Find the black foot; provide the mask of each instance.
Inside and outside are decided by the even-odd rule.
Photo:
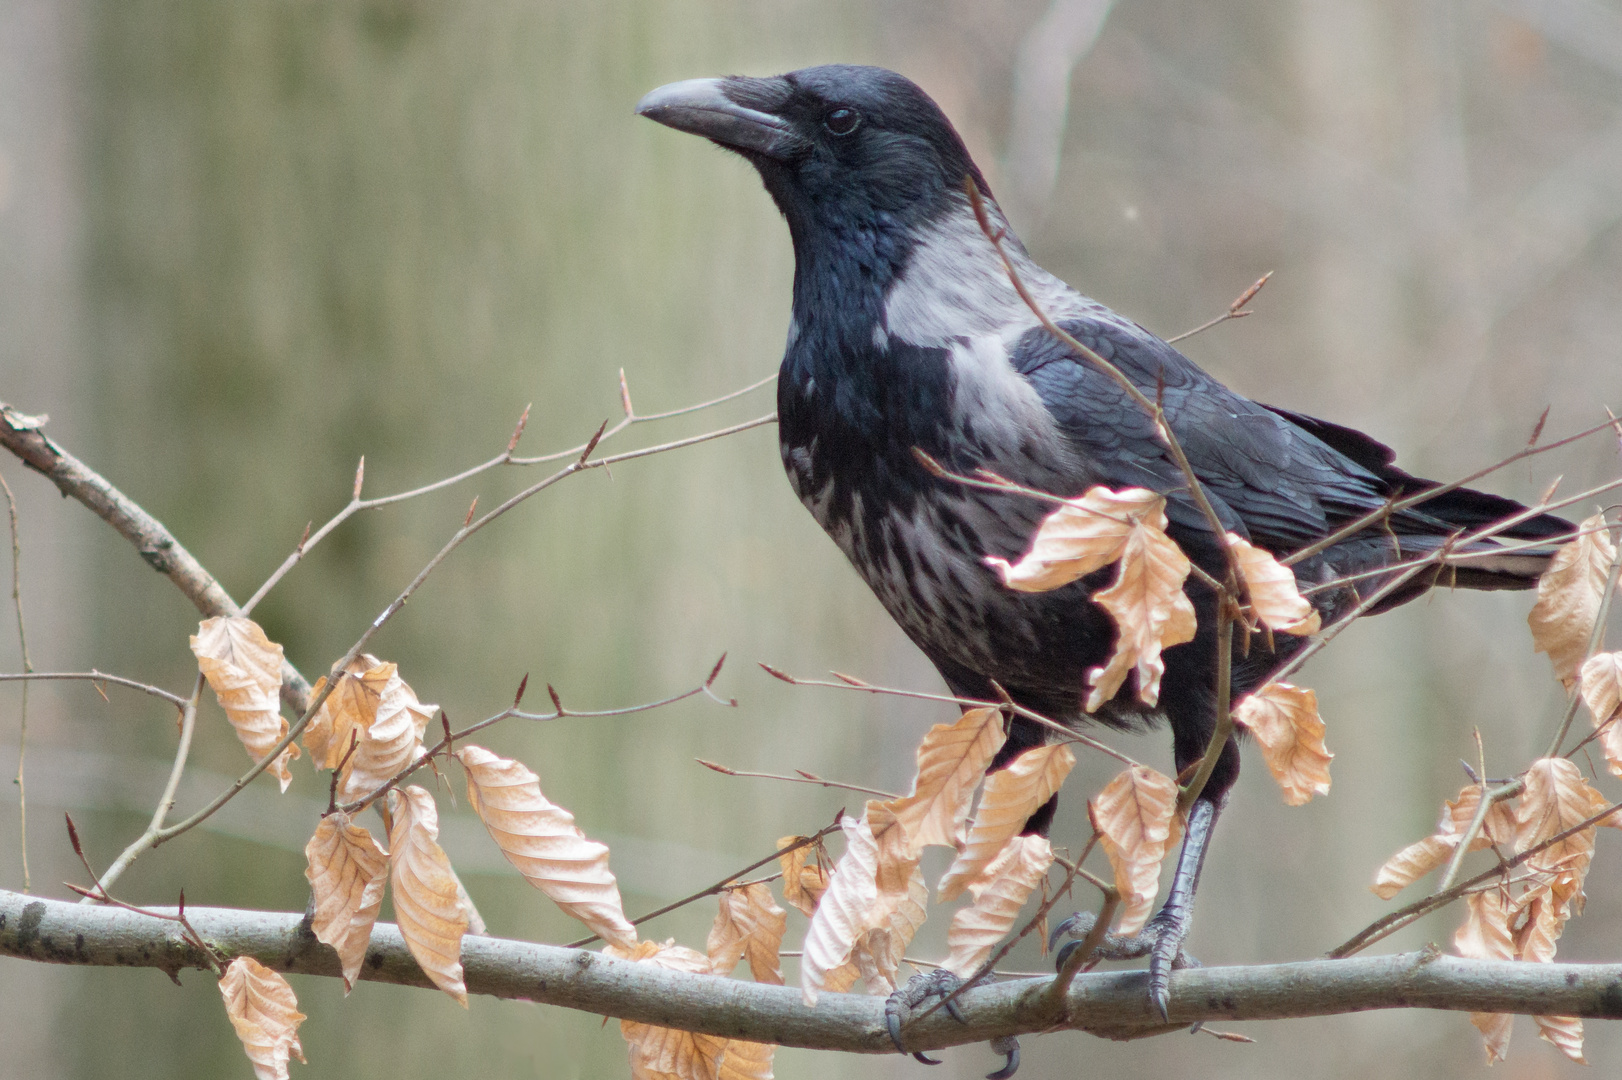
[[[1168,1016],[1170,972],[1176,969],[1199,966],[1198,961],[1182,951],[1181,946],[1188,933],[1191,920],[1185,913],[1187,909],[1173,910],[1168,904],[1136,935],[1128,937],[1105,932],[1094,955],[1102,960],[1129,960],[1150,956],[1149,987],[1151,1001],[1164,1019]],[[1068,942],[1057,952],[1055,967],[1060,970],[1095,925],[1096,916],[1089,912],[1075,913],[1056,926],[1050,935],[1049,944],[1050,950],[1064,936],[1079,939]]]
[[[1006,1059],[1004,1066],[996,1071],[987,1075],[986,1080],[1011,1080],[1019,1068],[1020,1060],[1020,1046],[1016,1036],[1005,1036],[991,1041],[990,1046],[993,1051],[1004,1055]]]
[[[910,1018],[912,1012],[932,999],[945,999],[962,986],[962,980],[946,969],[937,969],[930,972],[914,976],[908,983],[891,994],[886,1002],[885,1013],[888,1032],[898,1052],[907,1053],[901,1038],[901,1028],[904,1021]],[[955,1001],[948,1000],[944,1007],[953,1018],[962,1023],[964,1018]],[[911,1055],[921,1063],[932,1065],[940,1064],[940,1060],[931,1058],[920,1052],[915,1052]]]

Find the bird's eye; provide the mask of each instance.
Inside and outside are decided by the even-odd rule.
[[[832,110],[825,115],[823,122],[827,130],[837,136],[847,135],[856,129],[861,120],[860,114],[853,109],[846,107],[839,107]]]

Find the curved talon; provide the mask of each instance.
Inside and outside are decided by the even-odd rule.
[[[1084,943],[1079,940],[1068,942],[1056,952],[1054,969],[1062,972],[1070,955]]]
[[[953,1019],[962,1024],[967,1024],[966,1017],[962,1012],[957,1000],[954,998],[944,1002],[944,1009]]]
[[[991,1041],[990,1045],[994,1052],[1003,1054],[1007,1060],[1001,1069],[987,1075],[986,1080],[1010,1080],[1018,1070],[1020,1062],[1020,1047],[1017,1037],[1005,1036]]]
[[[1049,951],[1053,950],[1060,938],[1067,935],[1078,938],[1084,937],[1091,929],[1096,918],[1091,912],[1076,912],[1063,920],[1052,929],[1048,937],[1047,947]]]
[[[927,1056],[921,1052],[914,1052],[911,1056],[917,1061],[926,1065],[939,1065],[943,1063],[940,1059],[934,1059]]]
[[[889,1036],[898,1053],[907,1053],[901,1039],[901,1026],[899,1013],[894,998],[886,1002],[886,1023]]]

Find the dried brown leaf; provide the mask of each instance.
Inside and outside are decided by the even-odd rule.
[[[706,951],[716,974],[729,975],[741,960],[747,958],[755,982],[783,985],[784,980],[778,955],[787,922],[786,911],[776,904],[769,886],[763,883],[755,883],[744,887],[724,890],[719,894],[719,911],[708,936]]]
[[[339,812],[323,817],[305,849],[307,860],[306,876],[311,884],[313,895],[312,929],[318,939],[332,947],[340,956],[346,993],[352,990],[363,962],[388,880],[388,855],[377,843],[368,830],[352,823],[347,815]]]
[[[1466,895],[1466,919],[1455,933],[1454,943],[1459,955],[1467,958],[1491,960],[1510,960],[1516,957],[1512,921],[1516,913],[1514,902],[1507,899],[1502,889],[1490,889]]]
[[[814,915],[817,906],[829,885],[829,874],[812,859],[818,845],[808,843],[778,857],[783,876],[783,891],[785,901],[809,917]],[[804,839],[798,835],[779,838],[778,844],[779,850]]]
[[[1254,546],[1235,534],[1229,532],[1227,539],[1237,567],[1249,593],[1251,609],[1264,626],[1275,631],[1304,636],[1317,633],[1321,628],[1320,615],[1299,592],[1296,579],[1290,568],[1278,563],[1271,553]]]
[[[1118,559],[1136,520],[1147,519],[1158,529],[1165,529],[1164,497],[1145,489],[1131,488],[1118,492],[1096,485],[1079,498],[1068,500],[1042,522],[1026,555],[1015,565],[993,555],[984,561],[998,571],[1006,587],[1027,592],[1047,591],[1061,587]]]
[[[297,1010],[298,1001],[291,987],[283,976],[250,957],[242,956],[231,961],[219,983],[227,1014],[259,1080],[288,1080],[288,1066],[290,1055],[305,1061],[296,1031],[306,1016]]]
[[[906,832],[887,803],[872,799],[866,804],[864,820],[875,839],[876,849],[874,881],[876,896],[865,917],[865,928],[853,944],[852,955],[870,989],[881,988],[886,994],[895,988],[899,963],[906,947],[926,916],[928,892],[917,857],[912,850]]]
[[[339,801],[349,802],[371,794],[423,754],[422,735],[438,706],[419,702],[415,693],[395,671],[391,673],[381,689],[375,713],[369,725],[359,731],[359,741],[342,770],[339,791]]]
[[[1372,889],[1381,899],[1390,899],[1401,890],[1448,861],[1457,847],[1458,837],[1433,835],[1409,845],[1398,852],[1379,868]]]
[[[1553,1044],[1564,1055],[1575,1064],[1588,1065],[1583,1053],[1583,1024],[1581,1018],[1572,1016],[1552,1016],[1541,1015],[1532,1017],[1539,1029],[1540,1037]]]
[[[967,710],[956,723],[935,725],[925,736],[917,750],[918,770],[911,793],[887,804],[906,833],[911,854],[915,858],[926,845],[949,846],[961,851],[966,844],[967,826],[974,792],[990,763],[1006,739],[1000,709],[990,707]]]
[[[633,1080],[771,1080],[772,1045],[752,1043],[630,1021],[621,1021],[621,1032],[627,1043]],[[711,958],[668,940],[662,944],[645,940],[625,949],[611,944],[606,952],[632,961],[650,963],[667,969],[700,974],[715,974]]]
[[[251,758],[257,763],[263,759],[287,733],[290,724],[281,716],[279,698],[283,657],[282,645],[271,642],[256,623],[243,616],[205,618],[189,641],[201,671]],[[292,778],[286,763],[300,754],[296,745],[290,745],[269,768],[285,792]]]
[[[1517,802],[1516,827],[1516,852],[1522,852],[1576,825],[1604,809],[1609,804],[1605,797],[1591,786],[1574,763],[1564,758],[1544,758],[1533,762],[1525,775],[1525,787]],[[1578,894],[1593,851],[1595,827],[1590,827],[1546,848],[1526,862],[1529,869],[1546,872],[1569,871],[1575,875]]]
[[[949,957],[943,966],[961,978],[967,978],[983,964],[997,944],[1009,933],[1023,906],[1052,863],[1053,853],[1046,837],[1024,835],[1011,838],[1002,851],[987,867],[989,880],[972,905],[960,909],[954,913],[948,935]]]
[[[1160,868],[1169,846],[1178,793],[1176,781],[1140,764],[1121,771],[1089,804],[1089,814],[1111,864],[1122,905],[1116,933],[1130,936],[1141,930],[1151,910],[1159,887]]]
[[[1622,776],[1622,651],[1597,653],[1582,664],[1579,674],[1580,691],[1596,729],[1601,729],[1599,740],[1609,771],[1615,776]]]
[[[468,800],[507,859],[530,883],[608,942],[628,948],[636,944],[637,933],[625,917],[621,895],[609,866],[609,847],[586,837],[568,811],[548,801],[541,792],[536,775],[520,762],[499,756],[482,747],[468,743],[455,752],[468,774]]]
[[[1075,762],[1074,754],[1066,744],[1051,744],[1025,751],[1005,767],[987,775],[965,849],[958,855],[939,882],[937,902],[946,902],[954,899],[966,889],[976,896],[987,880],[985,869],[1011,838],[1019,833],[1027,819],[1058,791]]]
[[[1161,649],[1193,640],[1196,630],[1196,615],[1183,587],[1192,565],[1177,545],[1165,534],[1162,515],[1160,524],[1136,520],[1121,553],[1116,580],[1109,588],[1095,593],[1092,599],[1112,616],[1117,628],[1116,642],[1105,666],[1088,671],[1090,691],[1084,708],[1092,713],[1116,694],[1130,672],[1136,671],[1138,697],[1145,705],[1156,705],[1164,666]]]
[[[1316,794],[1327,794],[1330,788],[1329,763],[1333,756],[1324,746],[1325,726],[1319,715],[1314,691],[1281,682],[1270,682],[1240,701],[1233,715],[1236,721],[1251,731],[1261,749],[1267,766],[1281,787],[1286,805],[1297,806],[1306,803]]]
[[[1512,1032],[1514,1018],[1512,1014],[1500,1013],[1470,1013],[1470,1022],[1480,1030],[1483,1036],[1487,1065],[1491,1065],[1507,1059],[1507,1050]]]
[[[438,844],[437,810],[430,792],[418,785],[388,791],[392,899],[398,927],[410,951],[433,983],[466,1007],[467,999],[460,954],[468,919],[449,860]]]
[[[1585,534],[1559,548],[1537,584],[1538,598],[1528,616],[1536,651],[1548,653],[1556,676],[1569,689],[1577,682],[1579,666],[1584,662],[1616,550],[1606,532],[1604,515],[1596,515],[1581,523]]]
[[[800,967],[803,998],[807,1006],[815,1006],[819,993],[826,987],[826,976],[849,962],[856,940],[870,928],[869,913],[878,899],[879,892],[876,880],[878,865],[878,845],[866,820],[857,820],[847,816],[840,823],[846,839],[846,848],[834,870],[829,888],[818,903],[804,942]]]
[[[350,749],[352,735],[357,740],[370,728],[376,716],[384,688],[397,673],[396,665],[384,662],[369,654],[362,654],[349,663],[338,682],[311,719],[302,736],[305,745],[318,769],[335,769]],[[313,693],[318,695],[328,681],[324,675],[313,687]]]

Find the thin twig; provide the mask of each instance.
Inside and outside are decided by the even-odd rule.
[[[631,925],[637,926],[701,899],[729,889],[739,878],[792,852],[819,842],[826,836],[838,831],[840,827],[838,821],[809,836],[802,836],[795,842],[778,849],[770,855],[752,863],[711,886],[631,920]],[[568,944],[565,948],[581,948],[600,939],[600,935],[595,934]]]
[[[837,788],[870,795],[885,799],[894,799],[898,797],[893,793],[852,784],[828,780],[809,773],[797,776],[734,769],[697,757],[695,761],[705,767],[721,774],[736,777],[761,778],[816,785],[826,788]]]
[[[0,473],[0,489],[4,494],[8,509],[11,545],[12,597],[15,612],[21,662],[25,676],[34,672],[27,641],[24,611],[20,588],[20,535],[18,513],[15,497],[4,476]],[[27,822],[25,768],[28,728],[29,684],[25,677],[21,688],[20,702],[17,769],[14,780],[18,790],[19,806],[19,836],[24,893],[31,891],[31,878],[28,861]]]
[[[1166,339],[1166,344],[1174,344],[1210,329],[1224,322],[1249,316],[1254,313],[1244,308],[1254,298],[1275,272],[1270,270],[1261,277],[1236,298],[1224,313],[1188,331]]]
[[[1117,760],[1130,767],[1140,764],[1121,752],[1085,734],[1020,705],[1003,700],[985,700],[875,685],[842,676],[836,681],[802,678],[788,673],[762,662],[757,662],[761,668],[774,677],[791,685],[843,689],[883,695],[951,703],[964,708],[1005,708],[1062,736],[1068,741],[1079,743]]]
[[[193,736],[198,705],[205,678],[199,673],[195,680],[192,695],[182,709],[178,744],[169,777],[147,829],[119,855],[102,876],[102,884],[109,885],[114,883],[135,859],[145,851],[161,842],[164,823],[175,802],[176,793],[186,765]]]
[[[1505,799],[1514,797],[1521,793],[1525,785],[1524,778],[1488,792],[1484,778],[1480,783],[1477,808],[1468,826],[1461,835],[1437,888],[1436,892],[1445,892],[1453,886],[1470,846],[1483,827],[1487,814],[1493,805]]]
[[[1176,809],[1177,813],[1185,813],[1202,792],[1212,774],[1233,733],[1234,724],[1230,700],[1231,694],[1231,662],[1220,662],[1232,656],[1233,614],[1225,591],[1217,596],[1217,657],[1215,719],[1214,728],[1195,774],[1179,793]]]
[[[156,686],[125,677],[104,673],[93,669],[88,672],[46,672],[0,673],[0,682],[57,681],[89,681],[95,684],[108,684],[128,687],[159,698],[183,709],[189,699]]]
[[[1494,867],[1448,889],[1436,892],[1374,922],[1325,955],[1332,960],[1347,957],[1386,937],[1419,918],[1451,902],[1472,888],[1506,873],[1543,851],[1583,831],[1597,826],[1601,821],[1622,809],[1622,801],[1608,805],[1604,810],[1500,863]]]

